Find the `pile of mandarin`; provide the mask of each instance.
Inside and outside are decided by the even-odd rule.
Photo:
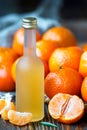
[[[85,105],[87,102],[87,44],[79,45],[75,35],[71,31],[71,30],[63,26],[57,26],[49,29],[45,32],[42,35],[38,29],[36,32],[36,54],[38,58],[40,58],[43,63],[44,67],[44,87],[45,93],[50,100],[48,103],[48,111],[51,117],[58,121],[66,124],[70,124],[76,122],[81,119],[85,112]],[[22,27],[15,32],[12,45],[11,48],[5,47],[0,47],[0,91],[6,91],[6,92],[15,90],[16,72],[16,65],[19,60],[23,55],[24,41],[24,31]],[[0,113],[1,117],[5,120],[9,120],[12,123],[16,125],[24,125],[30,122],[32,118],[32,113],[24,113],[18,112],[16,111],[16,107],[13,102],[9,102],[9,103],[5,100],[4,99],[0,99]]]

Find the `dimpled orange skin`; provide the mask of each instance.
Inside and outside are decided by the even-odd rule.
[[[18,56],[12,48],[4,47],[0,47],[0,91],[11,91],[15,90],[15,85],[11,75],[11,68],[13,63],[18,57]]]
[[[81,90],[81,94],[82,98],[86,103],[87,101],[87,76],[86,76],[83,81],[82,83]]]
[[[58,48],[58,46],[57,42],[50,41],[46,40],[39,40],[36,44],[36,54],[40,59],[45,60],[48,62],[49,58],[54,50],[57,48]]]
[[[45,40],[49,40],[54,41],[58,43],[59,47],[65,47],[72,46],[76,46],[77,45],[77,41],[75,36],[69,29],[62,26],[56,26],[58,27],[53,27],[49,29],[43,34],[42,39]]]
[[[63,68],[60,68],[59,70],[52,72],[48,73],[48,74],[45,79],[44,84],[44,89],[47,96],[51,99],[55,94],[60,93],[65,93],[73,95],[79,95],[79,97],[81,93],[81,89],[82,79],[83,81],[81,74],[80,76],[79,72],[71,68],[67,67]]]
[[[55,49],[51,56],[50,55],[49,62],[49,70],[52,71],[59,70],[57,69],[61,66],[70,67],[76,70],[78,70],[80,61],[80,58],[83,52],[83,51],[80,47],[76,46],[76,48],[74,45],[73,47],[61,48],[59,48]]]

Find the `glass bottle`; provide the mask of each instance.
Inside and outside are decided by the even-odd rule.
[[[36,34],[37,22],[36,18],[31,17],[29,18],[25,18],[23,19],[24,37],[24,54],[22,58],[19,61],[17,65],[16,72],[16,105],[17,111],[24,112],[31,112],[33,116],[32,121],[32,122],[41,120],[44,116],[44,68],[43,64],[40,60],[36,55]]]

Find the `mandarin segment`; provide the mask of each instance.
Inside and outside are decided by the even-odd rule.
[[[1,118],[5,120],[8,120],[8,110],[4,110],[1,115]]]
[[[7,102],[7,104],[3,110],[1,114],[2,119],[7,120],[8,120],[8,111],[11,110],[16,110],[16,106],[15,106],[14,102]]]
[[[0,115],[7,104],[5,100],[4,99],[0,99]]]
[[[77,122],[79,120],[80,120],[84,113],[84,103],[78,96],[74,95],[73,96],[68,94],[58,93],[60,94],[56,94],[50,101],[48,105],[48,109],[49,113],[51,116],[53,118],[59,121],[60,122],[67,124],[69,124]]]
[[[24,112],[25,113],[21,112],[18,112],[13,110],[9,110],[8,113],[8,118],[10,122],[11,123],[15,125],[22,126],[28,124],[30,121],[31,123],[32,117],[32,113]]]
[[[69,96],[68,94],[66,95],[65,93],[63,96],[60,96],[61,95],[61,93],[58,94],[58,96],[53,97],[53,99],[51,99],[51,101],[49,102],[49,104],[48,104],[48,109],[50,114],[51,113],[52,118],[53,117],[54,119],[58,119],[60,117],[62,112],[64,111],[64,105],[67,99],[68,100]],[[63,110],[61,111],[61,109]],[[55,98],[55,101],[54,98]],[[59,111],[57,112],[57,111]],[[62,108],[63,108],[63,109]]]
[[[5,120],[8,120],[8,111],[11,110],[16,110],[16,107],[14,103],[4,99],[0,99],[0,113],[1,117]]]
[[[83,78],[82,77],[79,72],[71,68],[66,67],[62,68],[64,67],[60,67],[59,70],[53,72],[49,72],[49,73],[46,77],[44,83],[44,87],[46,95],[50,98],[51,98],[56,94],[61,92],[62,93],[67,93],[72,95],[76,94],[74,95],[80,95],[81,93],[80,94],[81,90],[81,86]]]

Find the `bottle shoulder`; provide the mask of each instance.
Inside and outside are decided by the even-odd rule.
[[[37,66],[35,67],[40,66],[44,67],[44,66],[41,60],[36,56],[22,56],[19,60],[17,64],[17,66],[26,66],[24,65],[29,66]]]

